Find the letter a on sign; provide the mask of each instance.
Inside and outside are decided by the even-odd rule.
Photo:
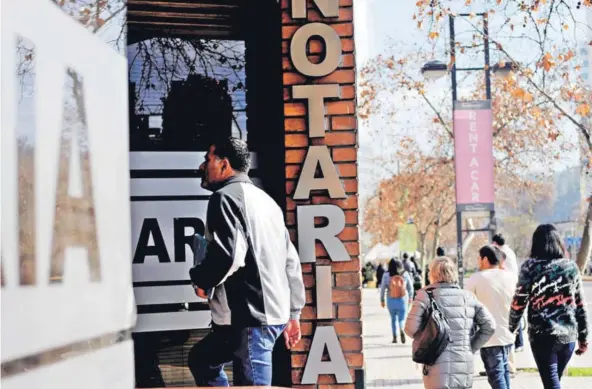
[[[330,197],[334,199],[339,198],[347,198],[341,183],[336,169],[331,159],[327,146],[310,146],[308,152],[297,185],[294,195],[295,200],[309,199],[311,190],[320,190],[324,189],[328,190]],[[317,166],[320,166],[320,170],[322,174],[322,178],[315,178],[315,175]]]
[[[349,372],[348,366],[341,348],[337,335],[333,326],[321,326],[316,329],[302,378],[301,384],[306,385],[317,383],[319,375],[335,375],[337,383],[344,384],[353,382],[352,378]],[[323,361],[323,353],[326,347],[329,361]]]
[[[88,265],[88,273],[92,282],[100,281],[101,274],[93,191],[90,150],[84,98],[84,91],[82,79],[74,70],[68,69],[66,77],[66,94],[64,104],[63,121],[60,140],[54,223],[54,230],[51,267],[51,282],[62,282],[65,270],[69,267],[76,269],[82,269],[83,263],[75,263],[81,254],[80,249],[84,250]],[[66,263],[66,257],[72,257],[72,259]]]

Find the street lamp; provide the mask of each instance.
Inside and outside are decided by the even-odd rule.
[[[431,80],[436,80],[444,76],[448,73],[448,68],[446,64],[441,61],[434,60],[428,62],[421,68],[421,72],[424,77]]]
[[[424,77],[429,80],[436,80],[441,78],[448,73],[448,66],[441,61],[437,60],[433,60],[424,64],[421,69],[421,72]],[[515,62],[508,60],[504,60],[494,65],[491,70],[495,76],[500,76],[505,78],[512,73],[517,67]]]
[[[513,61],[509,60],[504,60],[492,66],[492,70],[494,74],[494,75],[503,77],[504,78],[510,75],[517,68],[517,64]]]
[[[487,13],[480,13],[479,16],[483,18],[483,46],[484,62],[483,66],[457,67],[456,58],[456,52],[457,44],[455,36],[455,16],[450,15],[449,20],[450,44],[450,55],[452,59],[450,67],[441,61],[433,60],[426,63],[421,69],[422,76],[430,80],[436,80],[450,72],[452,91],[453,126],[456,127],[456,119],[454,112],[458,106],[467,106],[471,103],[485,103],[491,119],[491,77],[492,73],[498,76],[505,77],[517,67],[512,61],[504,60],[490,67],[488,20]],[[467,203],[466,198],[460,204],[458,188],[458,176],[456,180],[457,190],[456,219],[457,229],[457,262],[461,288],[463,284],[464,268],[462,251],[463,243],[463,232],[488,231],[491,239],[496,229],[495,220],[495,213],[493,201],[481,203],[479,201],[479,195],[471,198],[475,204]],[[483,72],[485,85],[485,101],[465,102],[459,102],[457,92],[457,73],[460,71],[464,72],[477,71]],[[483,229],[462,229],[462,218],[463,212],[474,212],[476,211],[487,211],[489,215],[489,226]],[[471,120],[466,118],[458,119],[463,121],[472,120],[474,131],[477,131],[477,120],[476,108],[472,108]],[[472,139],[476,148],[478,139],[476,132]],[[460,14],[461,17],[472,17],[472,14]],[[455,154],[455,171],[459,165]],[[471,108],[459,108],[459,110],[471,110]],[[466,131],[468,124],[462,128]],[[480,166],[474,165],[471,160],[471,166]]]

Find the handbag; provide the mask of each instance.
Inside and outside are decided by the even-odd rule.
[[[414,351],[412,357],[414,362],[426,365],[433,365],[446,348],[450,342],[450,330],[448,322],[435,300],[433,294],[433,290],[427,290],[429,301],[428,307],[425,311],[421,326],[414,338]]]

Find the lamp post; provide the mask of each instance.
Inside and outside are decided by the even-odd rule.
[[[462,71],[483,71],[485,79],[485,93],[487,102],[491,105],[491,73],[504,77],[508,75],[514,68],[514,63],[506,60],[496,64],[491,68],[490,63],[488,27],[488,18],[487,13],[481,13],[476,15],[483,18],[484,65],[481,67],[474,67],[458,68],[456,62],[455,16],[450,15],[449,20],[450,44],[450,54],[452,61],[450,69],[452,91],[453,109],[453,113],[458,100],[457,87],[457,72]],[[459,276],[459,281],[462,288],[463,284],[463,277],[464,273],[463,258],[463,232],[474,232],[483,231],[489,232],[490,238],[490,242],[496,228],[495,223],[495,212],[492,206],[489,212],[490,222],[487,228],[481,229],[463,230],[462,225],[462,209],[459,209],[458,190],[457,193],[457,208],[456,213],[457,235],[457,252]],[[447,65],[441,61],[433,60],[425,64],[421,69],[421,73],[426,79],[433,80],[439,79],[447,74],[449,70]],[[468,17],[473,16],[470,14],[459,14],[458,17]],[[457,159],[455,155],[455,164],[457,163]]]

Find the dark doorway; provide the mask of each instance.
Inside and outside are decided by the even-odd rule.
[[[194,386],[193,379],[187,367],[187,354],[193,344],[207,333],[207,302],[190,300],[179,293],[190,285],[181,260],[191,254],[185,243],[183,229],[203,223],[200,212],[205,212],[208,194],[199,190],[198,153],[205,153],[207,145],[205,139],[213,133],[239,137],[247,141],[256,158],[255,168],[248,174],[285,209],[284,133],[283,128],[283,93],[281,69],[281,11],[277,0],[254,1],[238,0],[178,0],[171,2],[144,0],[128,0],[127,20],[128,38],[131,190],[134,263],[134,284],[138,307],[138,325],[134,334],[136,353],[136,378],[138,387]],[[274,353],[274,385],[291,386],[290,354],[279,340]],[[165,262],[178,268],[167,277],[150,274],[151,269],[143,270],[141,264]],[[147,219],[151,224],[150,237],[140,240],[140,233]],[[179,220],[188,221],[180,231],[175,230]]]

